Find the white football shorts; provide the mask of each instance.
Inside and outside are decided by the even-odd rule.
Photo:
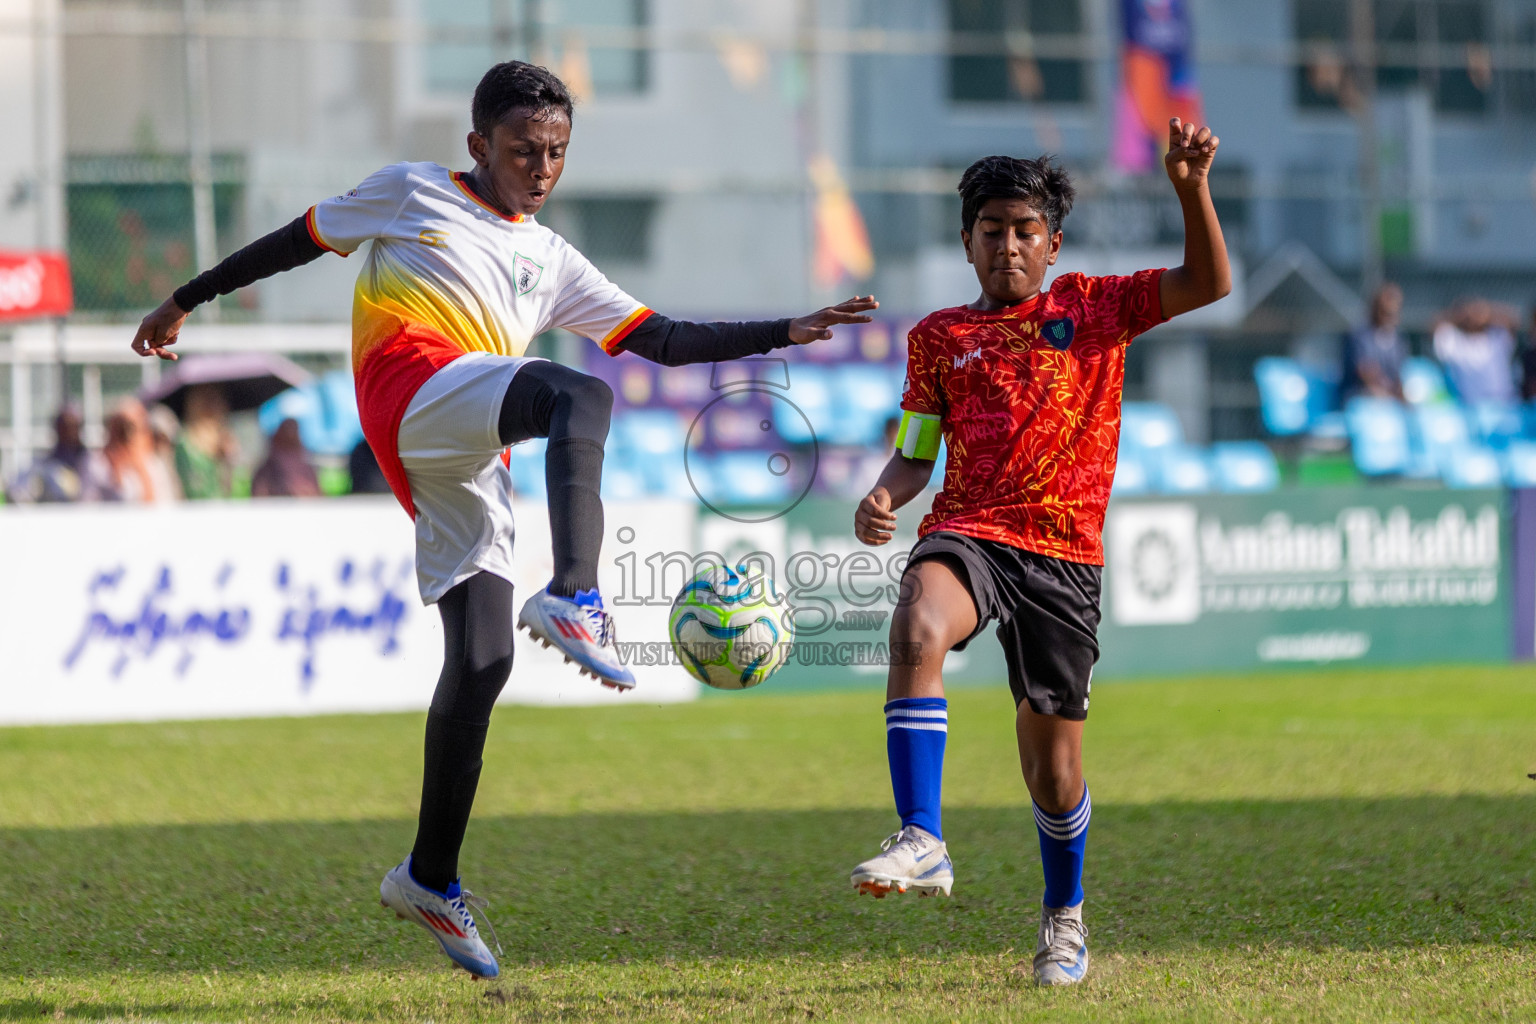
[[[503,450],[497,423],[507,388],[518,370],[535,357],[510,357],[478,352],[464,355],[439,369],[416,393],[403,416],[396,439],[416,510],[416,566],[422,602],[435,604],[450,588],[483,570],[511,581],[514,528],[509,477],[501,458]]]

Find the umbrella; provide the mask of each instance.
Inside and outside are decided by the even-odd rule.
[[[146,405],[161,403],[171,408],[179,418],[183,417],[186,395],[189,388],[203,384],[219,386],[232,412],[254,409],[289,388],[306,384],[311,380],[311,374],[287,358],[273,353],[239,353],[184,357],[153,386],[141,392],[140,397]]]

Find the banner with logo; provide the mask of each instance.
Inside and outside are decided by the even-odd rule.
[[[1262,495],[1113,502],[1107,522],[1100,676],[1149,675],[1293,665],[1501,661],[1509,658],[1511,637],[1508,517],[1504,492],[1360,488],[1291,490]]]
[[[66,316],[73,308],[72,286],[67,258],[61,253],[42,251],[18,251],[0,250],[0,321]]]
[[[425,709],[441,668],[443,641],[438,613],[421,605],[414,569],[413,527],[391,498],[273,499],[149,508],[99,505],[0,507],[0,723],[74,722]],[[523,703],[582,703],[687,700],[697,695],[698,685],[677,666],[636,665],[641,695],[618,695],[577,674],[555,651],[539,647],[519,631],[512,676],[502,700]],[[687,548],[692,540],[692,509],[677,502],[630,502],[611,517],[613,529],[648,551]],[[552,568],[547,511],[542,504],[517,503],[518,602],[548,582]],[[635,634],[665,638],[666,607],[625,608],[621,623]],[[609,564],[599,575],[606,591],[619,589],[619,568]]]

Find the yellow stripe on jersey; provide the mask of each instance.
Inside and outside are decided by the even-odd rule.
[[[604,351],[613,354],[616,346],[640,323],[651,315],[653,311],[647,307],[641,306],[634,311],[614,328],[601,340],[600,344]]]

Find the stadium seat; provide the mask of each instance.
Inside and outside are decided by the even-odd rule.
[[[1447,402],[1411,407],[1412,428],[1411,439],[1417,459],[1428,463],[1441,473],[1445,471],[1449,461],[1472,443],[1466,417],[1458,406]]]
[[[1447,453],[1447,460],[1442,466],[1442,479],[1447,487],[1459,489],[1496,488],[1503,482],[1503,468],[1496,452],[1489,447],[1469,443],[1450,449]]]
[[[1407,419],[1400,403],[1390,399],[1359,396],[1348,401],[1344,413],[1356,468],[1363,474],[1373,476],[1402,473],[1409,465],[1411,454]]]
[[[601,482],[601,496],[606,501],[618,501],[633,500],[646,496],[646,481],[638,469],[622,460],[616,459],[607,459],[604,463]]]
[[[1183,439],[1182,426],[1172,409],[1159,403],[1145,402],[1127,402],[1122,406],[1121,450],[1131,449],[1136,452],[1146,453],[1182,443]]]
[[[689,425],[682,416],[670,410],[654,409],[643,409],[619,413],[614,416],[610,435],[610,449],[631,452],[640,457],[667,457],[681,452],[685,445]]]
[[[1522,440],[1514,440],[1500,453],[1502,458],[1505,484],[1514,488],[1536,488],[1536,441]]]
[[[1296,360],[1280,357],[1264,357],[1255,362],[1254,372],[1260,398],[1261,416],[1266,429],[1274,436],[1293,436],[1305,432],[1311,424],[1312,414],[1308,399],[1313,384]]]
[[[769,468],[770,451],[732,452],[719,455],[707,464],[709,480],[705,482],[696,477],[703,495],[716,504],[772,504],[782,501],[789,493],[790,481],[787,475],[775,475]]]
[[[1126,454],[1119,457],[1113,481],[1112,496],[1131,497],[1149,493],[1152,489],[1152,479],[1147,463],[1141,456],[1134,454]]]
[[[1209,459],[1201,449],[1183,444],[1173,444],[1157,450],[1154,455],[1157,465],[1157,477],[1160,491],[1170,494],[1197,494],[1210,492],[1212,485],[1212,473]]]
[[[779,437],[791,444],[808,443],[830,429],[834,416],[833,393],[827,371],[822,367],[800,363],[791,370],[791,385],[784,397],[788,402],[773,401],[773,422]]]
[[[1218,491],[1236,493],[1255,493],[1275,490],[1280,485],[1280,472],[1278,462],[1269,447],[1259,441],[1239,441],[1235,442],[1222,442],[1212,445],[1210,459],[1215,486]]]
[[[1410,357],[1404,361],[1401,371],[1401,380],[1404,398],[1409,404],[1418,405],[1441,402],[1447,399],[1447,389],[1443,372],[1437,363],[1430,359],[1422,357]]]
[[[882,437],[886,420],[899,413],[900,391],[892,385],[892,376],[886,367],[869,364],[849,364],[835,368],[831,374],[831,392],[835,399],[828,435],[821,440],[836,444],[867,446],[873,444]],[[795,388],[793,381],[789,397],[794,398]]]
[[[1518,404],[1490,402],[1474,405],[1468,411],[1468,417],[1477,438],[1483,443],[1496,449],[1503,449],[1522,434],[1522,415]]]
[[[649,456],[638,461],[637,468],[644,482],[647,493],[651,496],[690,499],[697,497],[694,486],[690,479],[690,474],[697,475],[701,459],[686,460],[683,450],[679,450],[667,454]]]

